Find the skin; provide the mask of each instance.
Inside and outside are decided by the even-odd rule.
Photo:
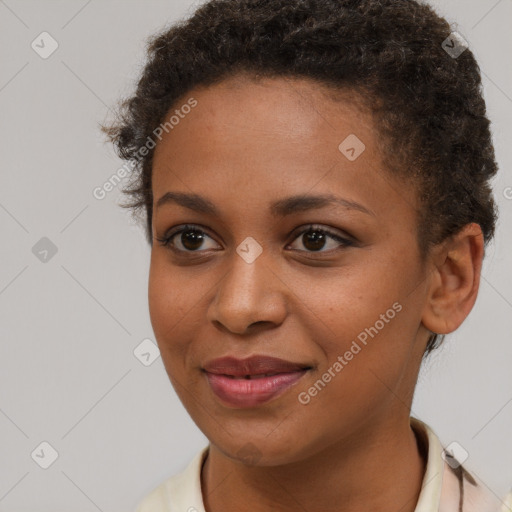
[[[377,148],[378,136],[369,113],[359,109],[349,93],[335,101],[318,85],[306,80],[278,78],[256,81],[241,75],[212,86],[193,89],[182,102],[193,96],[199,104],[156,145],[153,163],[153,237],[149,283],[149,305],[152,324],[168,376],[189,414],[211,443],[201,477],[204,503],[208,512],[291,510],[352,512],[366,510],[414,512],[426,465],[410,423],[410,408],[422,358],[430,331],[444,334],[457,328],[472,308],[477,295],[484,240],[478,225],[471,224],[422,259],[418,248],[417,233],[416,190],[384,169]],[[247,409],[225,406],[212,392],[201,368],[210,359],[230,355],[241,358],[260,353],[313,366],[291,389],[266,404]],[[397,302],[402,308],[306,406],[298,402],[298,393],[308,390],[366,328],[371,326]],[[369,213],[337,204],[296,212],[280,219],[270,213],[271,202],[299,194],[331,194],[363,206]],[[219,215],[200,213],[171,201],[157,207],[157,200],[170,191],[204,196],[218,208]],[[167,247],[160,242],[173,228],[192,223],[206,235],[196,251],[179,233]],[[353,241],[347,246],[329,237],[318,250],[302,235],[312,223]],[[367,148],[355,161],[349,161],[337,147],[349,134],[356,134]],[[235,250],[249,235],[260,244],[263,253],[250,265]],[[253,461],[243,460],[240,450],[252,448]]]

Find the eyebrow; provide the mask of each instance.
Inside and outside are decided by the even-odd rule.
[[[370,215],[375,216],[375,213],[357,202],[350,201],[331,194],[321,195],[307,195],[303,194],[281,199],[271,204],[270,209],[271,214],[276,217],[284,217],[299,212],[322,208],[328,206],[338,204],[347,209],[354,210]],[[177,204],[188,209],[204,214],[215,216],[220,216],[220,213],[216,206],[209,200],[197,194],[177,192],[166,192],[156,203],[156,209],[168,204]]]

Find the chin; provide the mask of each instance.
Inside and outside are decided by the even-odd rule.
[[[280,466],[297,462],[306,458],[314,452],[312,448],[308,450],[306,447],[302,447],[295,441],[291,441],[289,436],[286,438],[276,436],[272,439],[275,433],[269,434],[270,430],[260,437],[253,436],[231,436],[227,439],[212,439],[210,442],[225,456],[231,459],[247,466],[258,467],[263,467]]]

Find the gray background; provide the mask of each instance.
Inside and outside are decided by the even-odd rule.
[[[153,339],[147,305],[149,250],[141,229],[117,203],[120,198],[118,188],[99,201],[91,194],[122,165],[97,129],[119,97],[130,92],[141,68],[146,36],[194,10],[191,0],[155,1],[74,0],[70,1],[0,0],[0,134],[1,154],[0,221],[1,234],[0,273],[0,511],[25,512],[117,512],[133,510],[140,499],[166,477],[182,469],[206,441],[185,412],[170,385],[160,358],[146,367],[132,351],[146,338]],[[501,172],[494,185],[501,212],[495,243],[488,249],[479,298],[471,316],[422,369],[412,413],[432,426],[445,445],[457,440],[470,454],[466,464],[500,496],[512,483],[512,273],[510,264],[512,204],[511,148],[512,132],[511,0],[454,0],[432,3],[468,41],[480,64]],[[43,30],[49,32],[60,46],[45,60],[30,47]],[[31,250],[45,236],[58,248],[44,263]],[[35,462],[51,455],[36,449],[45,440],[59,453],[56,461],[46,470]]]

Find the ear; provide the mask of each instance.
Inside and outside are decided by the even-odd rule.
[[[481,268],[484,252],[484,239],[480,226],[474,222],[466,225],[461,231],[435,248],[432,255],[433,271],[430,277],[430,284],[422,319],[423,325],[433,333],[446,334],[454,331],[460,326],[471,310],[476,300],[479,288]]]

